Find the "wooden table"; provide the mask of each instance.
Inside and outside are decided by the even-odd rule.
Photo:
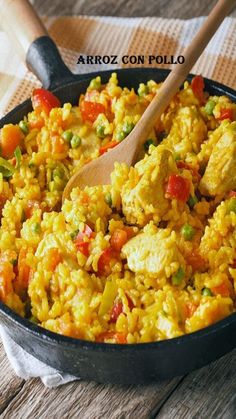
[[[216,362],[188,375],[170,380],[149,385],[124,387],[111,385],[104,385],[79,381],[51,390],[44,387],[39,379],[24,381],[15,375],[10,366],[0,343],[0,368],[1,372],[0,387],[0,417],[7,419],[39,419],[48,418],[52,419],[73,418],[93,419],[160,418],[190,419],[195,418],[215,418],[234,419],[236,415],[236,349]],[[207,14],[215,1],[196,0],[192,2],[188,0],[153,0],[149,1],[141,0],[134,1],[130,0],[97,0],[91,1],[77,0],[34,0],[33,2],[39,13],[47,15],[66,14],[112,15],[125,16],[140,16],[145,15],[184,18],[188,18]],[[236,10],[231,14],[236,17]]]

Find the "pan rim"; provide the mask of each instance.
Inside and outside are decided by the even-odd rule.
[[[89,341],[70,337],[58,334],[50,331],[42,327],[19,315],[0,301],[0,314],[11,322],[21,330],[26,331],[37,339],[58,347],[64,347],[77,349],[78,348],[84,349],[88,351],[115,352],[116,351],[137,351],[154,349],[162,351],[172,346],[188,344],[188,342],[202,339],[206,336],[213,335],[234,324],[236,325],[236,312],[213,324],[197,331],[177,337],[154,342],[127,344],[115,344]],[[98,75],[105,76],[117,72],[119,78],[119,73],[140,73],[150,71],[156,72],[166,77],[172,70],[155,67],[133,67],[131,68],[118,68],[109,70],[99,71],[78,75],[74,75],[74,79],[51,91],[55,93],[60,92],[61,89],[79,82],[88,81],[92,78]],[[203,77],[206,84],[206,88],[210,87],[215,88],[224,95],[228,94],[236,98],[236,90],[223,84],[211,79]],[[0,119],[0,128],[13,116],[21,109],[30,104],[30,97],[18,105]],[[195,74],[190,73],[185,80],[191,81]]]

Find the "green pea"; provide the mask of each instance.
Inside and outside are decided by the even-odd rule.
[[[78,135],[74,134],[71,140],[71,146],[73,149],[78,148],[81,144],[81,139]]]
[[[175,285],[180,285],[180,284],[184,278],[185,273],[184,272],[183,268],[181,266],[175,273],[174,275],[173,273],[172,280],[172,284]]]
[[[27,122],[22,120],[22,121],[19,122],[19,127],[24,134],[27,135],[29,132],[29,128]]]
[[[144,150],[147,151],[148,151],[151,144],[155,144],[154,143],[152,139],[149,139],[145,141],[144,146]]]
[[[175,157],[175,161],[177,161],[181,160],[181,156],[179,154],[175,154],[175,155],[174,159]]]
[[[66,131],[64,131],[62,135],[63,140],[68,143],[70,143],[70,142],[72,139],[73,135],[72,131],[68,130]]]
[[[137,91],[139,96],[141,97],[146,95],[149,93],[149,89],[148,86],[147,86],[143,84],[141,84],[138,89],[138,91]]]
[[[90,81],[89,88],[97,90],[101,88],[101,78],[99,77],[97,77],[95,78]]]
[[[124,140],[125,136],[126,136],[124,132],[122,131],[120,131],[116,136],[117,140],[120,141]]]
[[[192,240],[192,238],[193,238],[195,234],[195,230],[194,229],[191,225],[187,224],[183,225],[183,226],[181,230],[181,233],[185,240]]]
[[[214,107],[215,109],[216,102],[212,100],[209,100],[206,104],[204,110],[205,108],[205,112],[209,115],[212,115],[213,113]]]
[[[108,205],[111,207],[112,205],[112,198],[110,192],[106,193],[105,197],[105,201],[107,204]]]
[[[104,132],[105,131],[105,127],[102,125],[98,125],[96,129],[97,136],[100,138],[104,138],[106,136]]]
[[[124,132],[126,136],[132,131],[134,127],[134,123],[132,122],[128,122],[126,121],[123,126],[123,132]]]
[[[57,167],[53,170],[53,174],[52,176],[54,181],[56,177],[57,178],[63,179],[64,175],[64,172],[61,168]]]
[[[198,201],[197,197],[194,195],[195,196],[190,196],[189,200],[187,202],[188,205],[191,209],[194,208],[195,205]]]
[[[41,227],[39,223],[37,222],[33,224],[32,227],[33,232],[37,234],[41,232]]]
[[[202,295],[205,296],[212,296],[213,295],[210,289],[206,287],[207,288],[203,288],[202,291]]]
[[[230,198],[230,199],[227,206],[229,212],[231,212],[231,211],[235,213],[236,213],[236,197],[234,197]]]
[[[74,240],[77,236],[79,232],[79,230],[76,230],[70,234],[72,240]]]

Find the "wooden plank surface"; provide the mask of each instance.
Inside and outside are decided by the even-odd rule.
[[[218,361],[184,377],[144,386],[133,386],[125,387],[83,382],[75,382],[53,390],[44,387],[40,380],[30,380],[26,382],[16,376],[10,366],[0,343],[0,417],[4,419],[54,419],[72,418],[91,419],[127,419],[145,419],[150,418],[173,419],[213,418],[236,419],[236,381],[235,377],[236,363],[236,350]],[[190,18],[207,14],[216,0],[196,0],[192,2],[188,0],[152,0],[148,1],[140,0],[95,0],[91,1],[85,0],[32,0],[39,14],[52,15],[76,14],[129,16],[163,16],[167,18]],[[236,10],[231,14],[236,17]]]
[[[24,384],[24,380],[21,379],[16,376],[11,368],[7,359],[1,342],[0,343],[0,398],[0,415],[8,405],[13,398],[19,393],[22,388]]]
[[[60,0],[34,0],[32,1],[39,13],[47,15],[76,15],[80,14],[95,15],[128,16],[162,16],[168,18],[174,18],[187,19],[204,15],[207,15],[216,2],[216,0],[196,0],[192,1],[188,0],[150,0],[146,1],[142,0],[94,0],[90,1],[86,0],[68,0],[64,1]],[[236,16],[236,10],[234,10],[231,16]]]
[[[236,378],[235,374],[236,370],[236,350],[216,362],[195,372],[189,374],[185,379],[172,394],[158,413],[157,418],[162,419],[170,418],[181,419],[203,418],[212,419],[220,418],[229,419],[236,419]]]

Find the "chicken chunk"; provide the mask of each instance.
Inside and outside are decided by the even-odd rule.
[[[163,275],[169,277],[181,267],[184,267],[185,263],[183,258],[178,249],[176,242],[176,236],[174,232],[171,233],[169,229],[160,229],[153,233],[146,231],[138,235],[130,240],[123,246],[122,251],[123,256],[127,258],[128,267],[132,272],[143,274],[147,274],[153,277],[159,277]]]
[[[205,139],[207,135],[207,128],[205,123],[201,115],[196,106],[192,105],[193,106],[188,106],[182,107],[178,110],[172,122],[172,126],[168,137],[164,140],[163,144],[171,146],[180,157],[185,160],[189,153],[195,153],[199,152],[201,144]]]
[[[145,158],[141,165],[138,163],[135,167],[130,170],[128,179],[123,186],[121,193],[122,205],[123,212],[128,222],[132,223],[136,223],[142,226],[146,224],[153,218],[157,223],[170,207],[170,200],[165,198],[165,189],[164,187],[170,173],[172,174],[177,172],[177,168],[175,162],[172,152],[166,147],[160,145],[154,149],[151,155]]]
[[[222,194],[227,192],[236,188],[236,130],[231,128],[226,131],[221,137],[213,149],[212,153],[211,155],[203,177],[202,178],[200,184],[200,192],[204,195],[211,195],[213,196]]]

